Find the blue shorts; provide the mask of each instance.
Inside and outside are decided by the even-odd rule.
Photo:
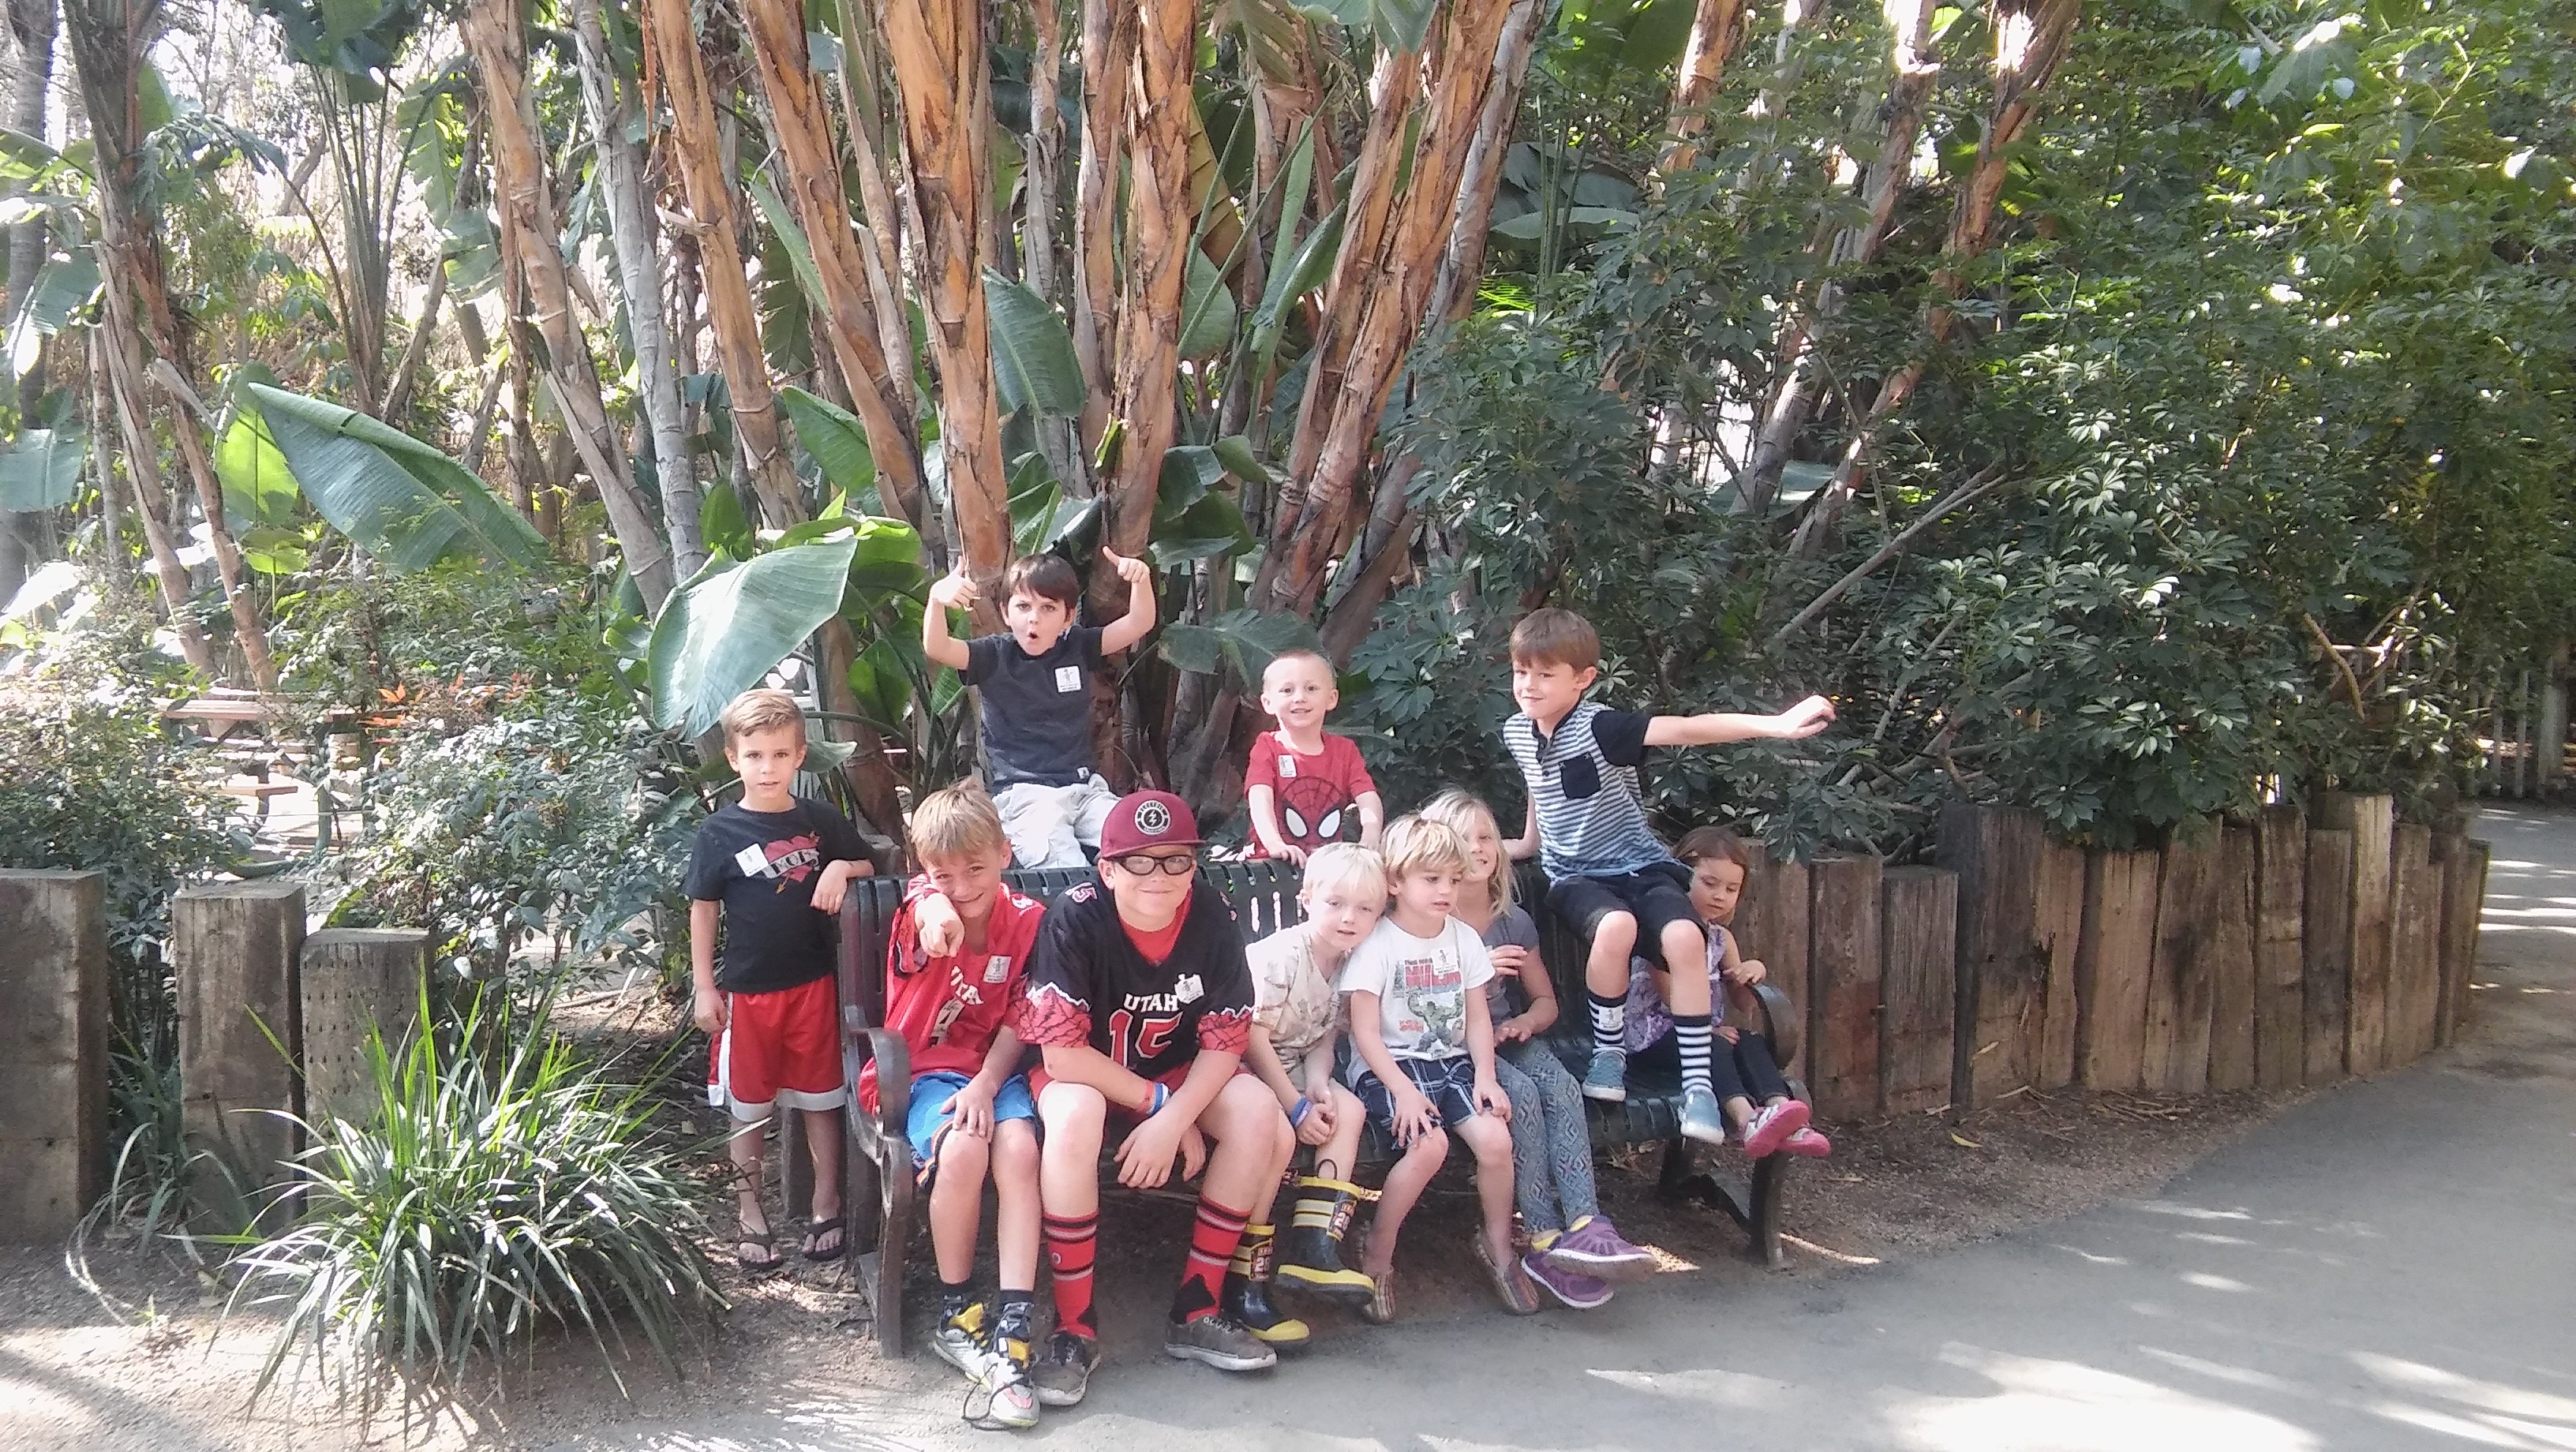
[[[1471,1056],[1462,1054],[1442,1059],[1396,1058],[1396,1066],[1429,1101],[1439,1124],[1450,1128],[1473,1118],[1477,1112],[1474,1101],[1474,1065]],[[1361,1100],[1369,1121],[1390,1144],[1394,1143],[1394,1092],[1364,1065],[1357,1072],[1353,1088]]]
[[[912,1081],[906,1128],[916,1169],[927,1170],[935,1157],[940,1139],[952,1122],[947,1110],[951,1100],[970,1082],[970,1076],[945,1071],[918,1075]],[[999,1086],[994,1097],[993,1116],[996,1124],[1010,1120],[1028,1120],[1034,1125],[1038,1117],[1029,1087],[1023,1075],[1013,1074]]]

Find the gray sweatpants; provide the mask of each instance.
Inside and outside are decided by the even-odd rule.
[[[1599,1211],[1585,1109],[1579,1086],[1550,1049],[1540,1043],[1524,1042],[1501,1047],[1495,1063],[1496,1078],[1512,1105],[1511,1132],[1516,1204],[1526,1229],[1533,1235],[1562,1229]]]

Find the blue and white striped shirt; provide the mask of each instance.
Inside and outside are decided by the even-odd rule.
[[[1516,714],[1503,725],[1502,734],[1537,808],[1542,865],[1548,877],[1624,875],[1673,859],[1647,823],[1638,768],[1644,759],[1644,736],[1650,717],[1642,713],[1613,711],[1586,700],[1569,712],[1552,736],[1542,736],[1528,714]]]

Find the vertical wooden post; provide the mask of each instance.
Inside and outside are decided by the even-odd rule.
[[[293,882],[266,880],[186,888],[172,899],[172,957],[178,991],[183,1126],[191,1149],[211,1149],[232,1178],[205,1172],[196,1177],[200,1203],[223,1220],[246,1220],[250,1206],[235,1195],[280,1181],[301,1140],[297,1127],[273,1111],[301,1115],[304,1109],[298,1063],[301,1043],[300,957],[305,929],[303,887]]]
[[[2395,827],[2391,882],[2391,950],[2385,1066],[2394,1068],[2411,1062],[2433,1048],[2439,1003],[2438,952],[2442,913],[2442,886],[2431,862],[2432,834],[2428,826],[2402,822]]]
[[[1750,844],[1747,885],[1734,924],[1741,954],[1764,962],[1770,980],[1803,1014],[1813,1003],[1809,982],[1811,900],[1808,864],[1774,859],[1761,844]]]
[[[2443,870],[2442,965],[2440,1000],[2437,1010],[2437,1041],[2447,1047],[2468,1026],[2473,998],[2472,987],[2490,850],[2487,844],[2456,835],[2444,838]]]
[[[1810,980],[1812,1080],[1818,1111],[1834,1119],[1873,1114],[1878,1103],[1882,862],[1874,856],[1823,857],[1809,865],[1812,888]]]
[[[2307,833],[2304,941],[2304,1081],[2310,1086],[2330,1083],[2348,1074],[2349,1014],[2354,917],[2353,896],[2354,833],[2345,828],[2317,827]]]
[[[1957,803],[1943,810],[1935,861],[1958,874],[1957,1014],[1952,1102],[1964,1110],[1992,1102],[1998,1095],[2030,1083],[2044,1018],[2049,949],[2039,941],[2039,897],[2045,836],[2035,812]]]
[[[2164,851],[2156,921],[2156,946],[2148,998],[2144,1051],[2144,1084],[2148,1089],[2185,1094],[2204,1092],[2208,1083],[2212,988],[2211,946],[2218,906],[2217,877],[2220,835],[2215,823],[2205,819],[2179,824]]]
[[[2217,910],[2210,945],[2211,1006],[2207,1088],[2212,1092],[2230,1092],[2253,1088],[2256,1082],[2257,977],[2256,972],[2256,833],[2251,827],[2226,826],[2219,845],[2216,882]]]
[[[2161,858],[2157,851],[2098,851],[2087,852],[2083,914],[2076,969],[2078,1001],[2077,1052],[2079,1080],[2088,1089],[2134,1090],[2143,1086],[2144,1036],[2148,994],[2154,956]]]
[[[1878,1112],[1885,1113],[1938,1109],[1953,1101],[1958,880],[1954,873],[1939,868],[1911,867],[1886,871],[1882,884],[1882,934]]]
[[[2345,1066],[2355,1076],[2375,1073],[2386,1064],[2391,956],[2391,877],[2394,842],[2393,799],[2387,796],[2328,793],[2319,798],[2320,820],[2327,826],[2349,830],[2353,836],[2351,903],[2350,981]]]
[[[313,933],[304,942],[300,972],[304,1089],[308,1120],[318,1126],[334,1116],[364,1123],[376,1108],[366,1045],[370,1034],[379,1034],[388,1053],[397,1056],[418,1025],[426,977],[430,935],[426,930],[332,928]]]
[[[108,984],[104,872],[0,870],[0,971],[0,1100],[9,1106],[0,1130],[0,1243],[50,1243],[68,1235],[105,1187],[107,1138]]]
[[[2295,806],[2266,807],[2256,828],[2255,1039],[2256,1084],[2269,1091],[2300,1086],[2305,1074],[2304,934],[2307,842],[2305,815]]]
[[[2043,844],[2036,907],[2037,939],[2046,959],[2043,1008],[2031,1071],[2031,1082],[2041,1089],[2058,1089],[2075,1082],[2078,1009],[2077,964],[2085,897],[2086,863],[2084,850],[2067,843],[2052,841]]]

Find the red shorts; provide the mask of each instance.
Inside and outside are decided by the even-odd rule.
[[[1177,1093],[1194,1065],[1186,1064],[1156,1077],[1151,1081],[1162,1085],[1173,1093]],[[1045,1088],[1053,1081],[1042,1064],[1030,1069],[1027,1076],[1032,1099],[1042,1098]],[[1108,1109],[1109,1117],[1114,1121],[1130,1124],[1141,1123],[1143,1116],[1123,1105],[1111,1104]]]
[[[833,979],[826,977],[790,989],[754,994],[727,994],[728,1022],[711,1047],[709,1102],[728,1109],[737,1121],[757,1121],[768,1117],[774,1104],[807,1111],[841,1108],[848,1100],[839,1041],[837,993]]]

